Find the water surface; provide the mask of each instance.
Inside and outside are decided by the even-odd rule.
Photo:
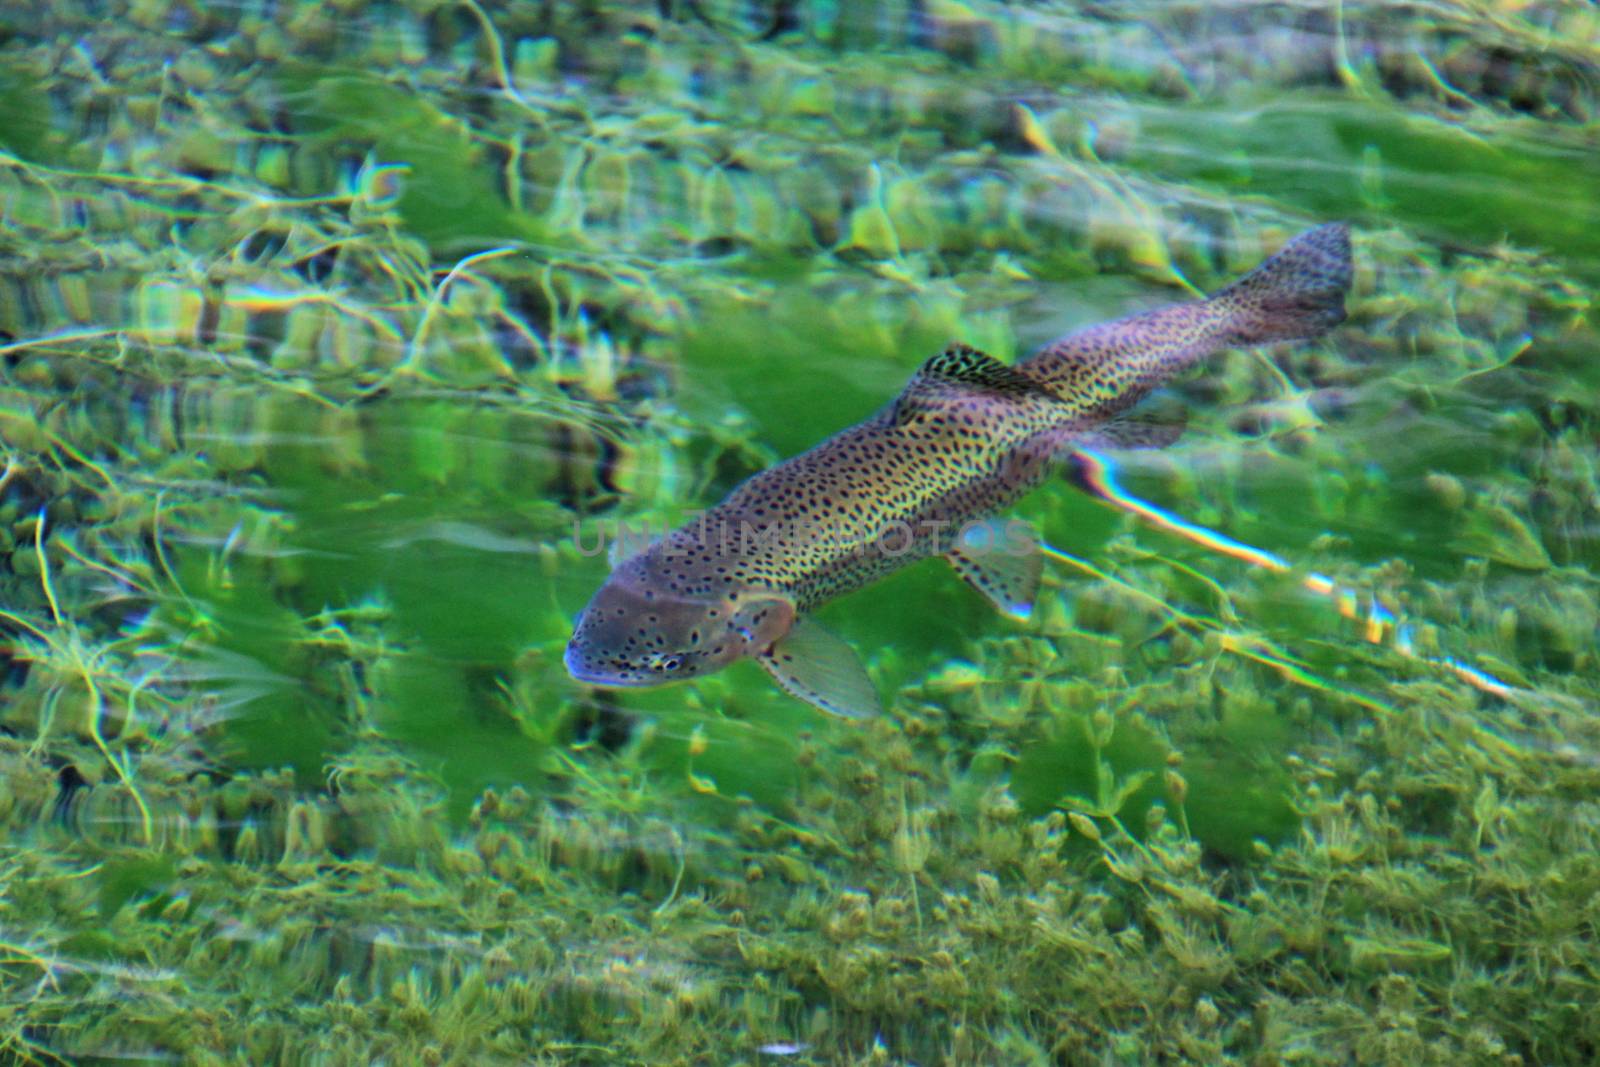
[[[955,4],[38,3],[0,14],[0,605],[7,664],[0,724],[0,1055],[23,1063],[1588,1063],[1596,1057],[1597,699],[1600,168],[1594,167],[1600,22],[1590,5]],[[749,663],[688,686],[606,693],[573,684],[560,661],[573,618],[608,569],[586,546],[619,523],[669,525],[769,464],[872,412],[952,338],[1012,360],[1066,329],[1217,287],[1309,224],[1350,221],[1359,263],[1349,323],[1318,343],[1222,357],[1157,400],[1190,423],[1177,448],[1122,458],[1121,484],[1142,501],[1285,560],[1278,575],[1059,484],[1020,508],[1060,553],[1032,624],[1006,622],[935,561],[828,606],[821,618],[860,650],[890,710],[867,726],[832,721],[782,695]],[[1303,587],[1316,573],[1394,615],[1408,646]]]

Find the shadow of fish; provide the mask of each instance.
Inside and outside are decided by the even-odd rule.
[[[1122,416],[1147,393],[1218,350],[1317,337],[1341,322],[1352,272],[1348,229],[1338,223],[1305,231],[1250,273],[1205,299],[1177,304],[1075,331],[1012,367],[964,345],[953,345],[924,363],[897,398],[878,414],[747,480],[701,517],[619,563],[578,619],[564,661],[578,681],[605,686],[648,686],[709,674],[742,657],[752,657],[789,693],[835,715],[866,718],[880,710],[878,696],[853,650],[807,616],[816,607],[916,560],[937,554],[1004,612],[1024,619],[1030,614],[1043,563],[1038,541],[1026,523],[994,517],[1057,471],[1075,450],[1156,447],[1171,441],[1177,431]]]

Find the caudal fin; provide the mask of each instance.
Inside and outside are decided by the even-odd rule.
[[[1348,226],[1340,222],[1304,231],[1250,273],[1212,295],[1211,301],[1226,311],[1230,340],[1241,347],[1317,337],[1342,322],[1346,316],[1344,298],[1352,280],[1352,261]]]

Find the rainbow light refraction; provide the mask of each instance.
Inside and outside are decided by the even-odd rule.
[[[1109,456],[1087,449],[1073,452],[1072,474],[1075,484],[1092,495],[1151,524],[1218,553],[1276,573],[1289,573],[1293,568],[1284,558],[1198,525],[1128,492],[1118,481],[1115,463]],[[1413,659],[1445,668],[1475,688],[1501,698],[1511,698],[1521,691],[1511,685],[1456,658],[1423,656],[1415,650],[1412,625],[1402,623],[1373,597],[1364,612],[1357,592],[1341,587],[1325,575],[1310,573],[1301,578],[1301,586],[1311,593],[1330,599],[1341,616],[1362,625],[1362,636],[1370,643],[1388,646]]]

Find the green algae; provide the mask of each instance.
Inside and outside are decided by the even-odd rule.
[[[0,80],[0,105],[6,116],[0,132],[0,146],[24,158],[55,164],[66,163],[65,139],[50,123],[48,113],[48,98],[35,85],[8,75]]]
[[[1284,12],[934,5],[345,5],[283,9],[145,2],[29,5],[4,15],[0,199],[0,597],[10,663],[0,721],[0,1057],[19,1062],[840,1063],[1310,1062],[1577,1063],[1593,1059],[1597,609],[1594,269],[1594,14],[1579,4]],[[1057,486],[1022,509],[1062,553],[1033,624],[1004,623],[935,562],[911,568],[823,613],[865,656],[892,710],[861,728],[817,718],[745,664],[690,687],[608,694],[573,687],[560,662],[567,627],[607,564],[577,546],[619,519],[676,522],[751,472],[881,405],[926,353],[956,336],[1008,357],[1061,329],[1227,279],[1305,220],[1352,217],[1361,261],[1350,322],[1326,342],[1219,364],[1176,390],[1192,411],[1186,447],[1124,465],[1133,492],[1292,560],[1295,572],[1268,576]],[[1298,580],[1313,571],[1381,601],[1413,625],[1418,655],[1459,658],[1523,688],[1502,702],[1446,667],[1381,646]]]
[[[1524,244],[1569,247],[1580,262],[1593,259],[1600,188],[1581,132],[1553,133],[1544,125],[1497,118],[1486,124],[1494,135],[1458,118],[1423,114],[1398,106],[1341,97],[1282,104],[1231,98],[1226,109],[1139,108],[1125,118],[1135,132],[1118,157],[1124,165],[1233,196],[1261,195],[1320,217],[1366,218],[1369,213],[1435,239],[1490,244],[1506,235]],[[1204,129],[1209,152],[1198,158],[1184,147],[1184,136]]]
[[[282,107],[290,114],[299,142],[314,151],[322,147],[332,159],[343,153],[369,151],[378,165],[389,164],[400,169],[393,179],[399,186],[396,207],[406,227],[440,253],[519,241],[541,241],[546,234],[535,218],[508,205],[481,148],[473,143],[466,126],[425,99],[377,79],[336,70],[322,71],[302,65],[285,65],[277,78]],[[331,184],[333,173],[299,174],[302,195],[314,195]]]

